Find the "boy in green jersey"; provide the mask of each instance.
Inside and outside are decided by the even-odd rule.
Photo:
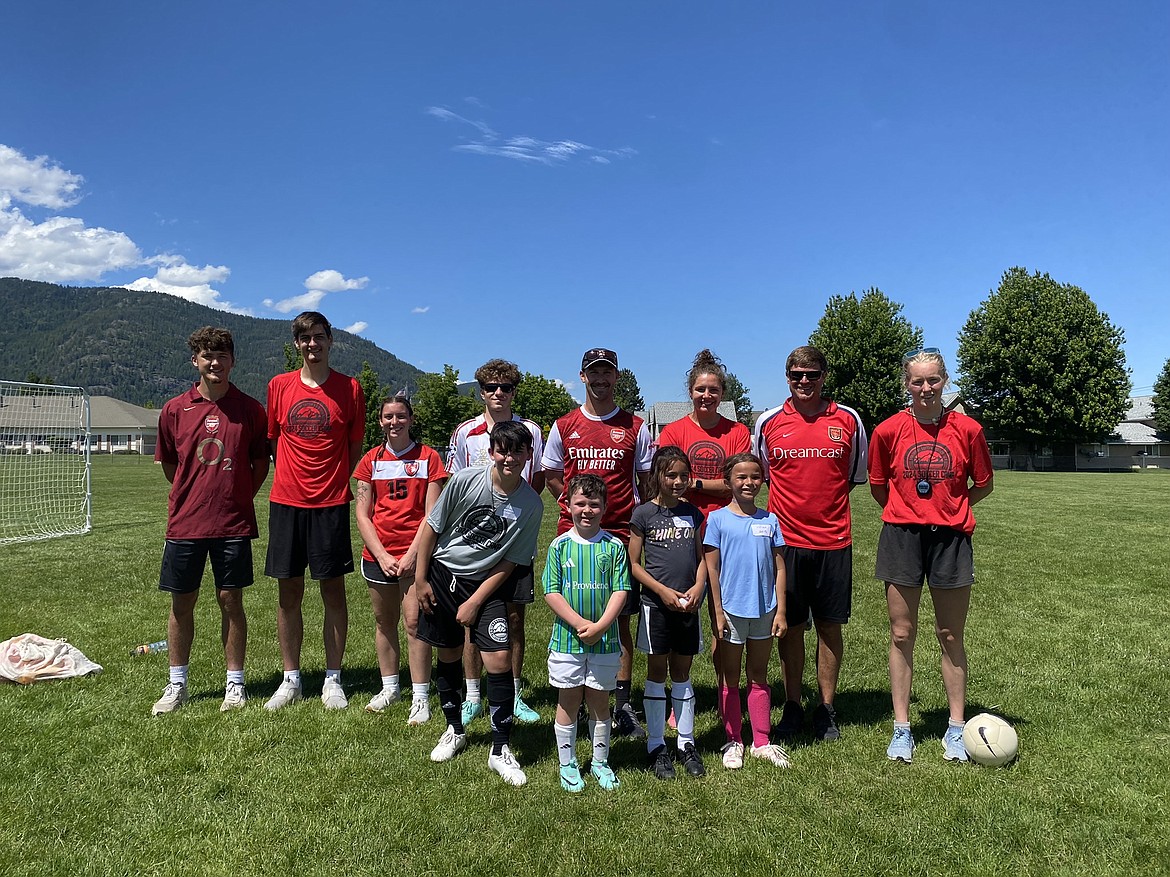
[[[589,725],[593,751],[591,772],[603,790],[617,789],[619,783],[608,763],[610,735],[609,695],[615,689],[621,654],[617,622],[630,587],[626,550],[620,540],[600,528],[606,505],[606,485],[598,476],[585,474],[573,477],[568,484],[566,500],[573,527],[550,544],[542,581],[546,600],[556,617],[550,643],[548,660],[550,684],[559,690],[555,727],[562,788],[572,792],[582,791],[585,785],[575,755],[577,729],[576,716],[583,697],[590,711]]]

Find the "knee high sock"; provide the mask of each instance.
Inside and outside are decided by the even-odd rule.
[[[515,691],[513,677],[510,670],[500,673],[487,673],[487,691],[492,739],[492,753],[498,755],[504,745],[508,744],[513,723]]]
[[[690,678],[682,682],[673,682],[671,688],[671,698],[677,726],[677,745],[680,752],[689,744],[694,745],[695,696]]]
[[[748,694],[748,711],[751,722],[753,739],[753,745],[758,747],[768,745],[771,728],[771,694],[769,685],[757,683],[750,683]]]
[[[462,661],[444,662],[440,658],[437,662],[436,675],[436,685],[441,709],[447,722],[458,735],[464,733],[461,711],[463,696],[462,685]]]
[[[577,723],[573,720],[569,725],[563,726],[554,722],[554,731],[557,744],[558,759],[561,766],[566,766],[575,760],[575,748],[577,736]]]
[[[647,680],[644,687],[644,696],[643,705],[647,727],[647,750],[652,753],[656,747],[664,745],[665,741],[666,705],[667,701],[665,683]]]
[[[728,742],[742,742],[742,704],[740,687],[723,686],[720,690],[720,703],[724,726]]]
[[[610,751],[611,721],[607,718],[596,722],[590,721],[590,727],[592,746],[592,755],[593,761],[607,763]]]
[[[632,683],[631,680],[618,680],[615,691],[615,712],[620,710],[629,703]]]

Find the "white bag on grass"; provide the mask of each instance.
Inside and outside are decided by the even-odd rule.
[[[81,676],[101,672],[103,668],[90,660],[79,650],[64,640],[53,640],[30,633],[24,633],[0,643],[0,678],[22,684]]]

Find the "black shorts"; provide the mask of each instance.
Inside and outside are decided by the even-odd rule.
[[[822,550],[785,545],[782,549],[786,572],[786,620],[790,630],[806,623],[810,612],[815,620],[838,624],[848,623],[851,613],[852,581],[852,547]]]
[[[400,577],[387,575],[376,561],[370,561],[362,557],[360,561],[360,570],[363,577],[369,584],[378,585],[396,585],[400,584]]]
[[[317,508],[301,508],[270,502],[269,537],[265,569],[265,574],[276,579],[289,579],[303,577],[307,566],[311,578],[319,581],[339,577],[355,571],[350,533],[349,504]]]
[[[435,603],[432,613],[420,612],[417,636],[422,641],[441,648],[456,648],[465,643],[465,630],[456,619],[457,610],[478,588],[482,581],[456,577],[441,563],[432,558],[428,573],[428,581],[435,595]],[[487,600],[471,628],[472,643],[482,651],[501,651],[509,649],[511,644],[506,606],[498,591]]]
[[[254,582],[251,539],[247,537],[232,537],[194,540],[166,540],[162,560],[159,589],[173,593],[190,593],[199,590],[208,558],[210,558],[216,589],[240,589]]]
[[[635,648],[644,653],[654,655],[671,653],[694,656],[702,650],[702,639],[700,617],[697,613],[671,611],[643,602],[640,607]]]
[[[522,566],[518,565],[501,586],[497,593],[503,600],[509,603],[529,605],[534,602],[535,592],[533,566],[529,565]]]
[[[974,581],[974,568],[971,536],[948,527],[921,525],[898,525],[885,523],[879,536],[875,577],[880,580],[908,587],[922,587],[924,578],[932,588],[956,588],[972,585]]]

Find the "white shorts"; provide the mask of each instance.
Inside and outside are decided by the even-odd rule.
[[[775,616],[775,609],[762,617],[754,618],[748,618],[724,612],[728,628],[728,633],[724,639],[733,644],[742,645],[751,640],[772,639],[772,627]]]
[[[579,688],[583,686],[602,691],[612,691],[616,689],[617,675],[620,665],[621,653],[600,654],[584,653],[563,653],[550,651],[548,660],[549,682],[554,688],[563,689]]]

